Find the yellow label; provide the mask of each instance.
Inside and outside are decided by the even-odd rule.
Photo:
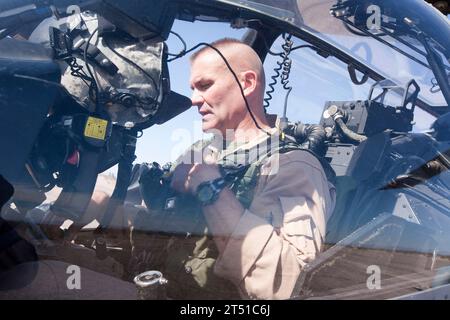
[[[108,121],[101,119],[93,117],[88,117],[88,119],[85,127],[84,134],[87,137],[93,138],[101,140],[105,140],[107,125],[108,125]]]

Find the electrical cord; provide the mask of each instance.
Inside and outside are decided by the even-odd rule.
[[[103,38],[104,43],[109,50],[110,50],[120,58],[138,70],[148,78],[151,80],[156,90],[157,92],[159,88],[159,87],[156,81],[151,74],[150,74],[140,66],[128,58],[119,53],[117,50],[112,47],[106,38]],[[150,102],[148,101],[143,98],[138,98],[137,96],[137,99],[145,102],[146,103]],[[151,98],[153,103],[157,101],[157,97],[153,97]]]
[[[173,34],[181,41],[181,42],[183,46],[183,49],[177,54],[168,53],[168,56],[172,56],[176,58],[170,59],[167,61],[170,62],[175,59],[179,57],[183,56],[187,49],[187,45],[183,38],[177,33],[172,31],[169,32]]]
[[[278,79],[281,73],[282,68],[282,64],[278,64],[277,62],[277,67],[276,67],[273,69],[274,75],[271,76],[272,81],[268,84],[269,89],[266,92],[267,98],[264,98],[264,108],[266,111],[270,104],[270,100],[273,98],[271,94],[275,92],[275,86],[278,82]]]
[[[80,78],[89,88],[90,84],[88,82],[92,81],[92,79],[83,71],[83,67],[78,64],[76,60],[76,58],[71,56],[72,57],[69,57],[64,60],[68,65],[71,71],[71,75]]]
[[[290,94],[292,90],[292,86],[289,85],[289,80],[290,72],[292,64],[292,60],[288,57],[292,49],[293,43],[291,33],[287,36],[283,35],[285,42],[282,46],[284,52],[282,56],[282,62],[276,62],[282,66],[281,79],[281,83],[283,87],[287,92],[285,98],[283,111],[283,115],[280,119],[280,129],[282,130],[286,129],[288,122],[287,115],[288,99]]]
[[[282,56],[283,57],[283,61],[281,63],[282,66],[281,83],[282,84],[284,89],[289,91],[292,90],[292,86],[289,86],[289,82],[290,70],[292,65],[292,61],[289,57],[290,52],[292,51],[292,47],[293,43],[291,39],[292,35],[288,35],[285,39],[285,43],[282,46],[284,52]]]
[[[135,100],[141,104],[146,105],[151,104],[156,102],[156,101],[152,99],[142,98],[136,95],[129,92],[123,92],[115,94],[110,94],[110,96],[111,102],[118,103],[127,107],[135,106],[132,102],[128,103],[124,102],[127,101],[131,101]],[[132,100],[127,100],[130,99]]]
[[[123,60],[134,67],[141,72],[152,81],[153,85],[157,88],[158,87],[155,79],[145,70],[140,66],[128,58],[119,53],[116,49],[112,48],[106,38],[103,39],[106,46],[115,54]]]
[[[283,51],[280,55],[282,61],[277,61],[277,67],[274,68],[275,75],[271,76],[272,82],[268,84],[269,89],[266,92],[267,98],[264,99],[264,107],[266,111],[270,104],[270,100],[273,98],[271,93],[275,92],[275,86],[278,81],[278,79],[281,75],[281,83],[284,89],[288,91],[286,95],[285,100],[283,118],[286,118],[287,100],[292,88],[289,84],[289,77],[292,61],[289,57],[289,55],[293,48],[293,41],[291,40],[292,36],[291,34],[287,35],[283,34],[283,38],[285,42],[282,46]],[[298,49],[305,47],[303,46],[299,46],[295,48]]]
[[[91,99],[91,100],[95,101],[97,107],[98,104],[99,88],[92,71],[89,65],[89,63],[87,59],[87,54],[90,43],[94,35],[98,32],[98,28],[96,28],[89,37],[86,44],[83,55],[85,64],[86,64],[86,68],[91,78],[91,82],[89,87],[89,95]],[[95,99],[92,99],[92,90],[95,91]]]
[[[267,48],[267,42],[265,47],[270,51],[268,51],[271,55],[278,56],[282,57],[282,62],[277,62],[277,66],[273,70],[275,74],[271,76],[272,82],[268,84],[269,89],[266,92],[267,97],[264,100],[264,107],[266,111],[270,104],[270,100],[272,100],[272,95],[275,91],[275,86],[278,82],[278,79],[283,73],[286,74],[286,71],[290,70],[291,65],[287,66],[287,61],[285,55],[286,55],[286,51],[278,53],[274,53]],[[289,48],[289,52],[304,48],[309,48],[314,50],[317,52],[318,49],[312,45],[307,44],[305,45],[301,45]],[[286,96],[285,105],[287,104],[287,98],[290,92],[290,90]],[[284,85],[283,88],[288,90]],[[286,43],[281,46],[286,46]],[[291,59],[288,60],[291,61]]]
[[[264,45],[268,53],[273,56],[283,56],[284,52],[273,52],[267,42],[264,38],[262,38]],[[299,49],[305,48],[309,48],[315,50],[316,52],[319,50],[316,46],[308,44],[304,44],[306,45],[301,45],[293,47],[290,50],[291,52]]]
[[[268,53],[273,56],[280,56],[284,53],[280,52],[279,53],[271,51],[271,49],[266,40],[264,37],[261,37],[261,38],[263,41],[263,43]]]

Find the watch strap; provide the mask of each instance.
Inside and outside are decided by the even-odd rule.
[[[199,184],[196,190],[196,194],[197,198],[202,205],[209,205],[215,202],[218,198],[221,191],[226,187],[227,183],[223,176],[210,181],[206,181]],[[202,188],[208,188],[212,191],[212,196],[208,199],[201,199],[197,196]]]

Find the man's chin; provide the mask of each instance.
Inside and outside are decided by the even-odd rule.
[[[202,120],[202,131],[206,133],[209,131],[214,130],[215,126],[213,125],[215,124],[209,121]]]
[[[216,131],[215,128],[208,126],[202,126],[202,131],[205,133],[214,133]]]
[[[202,131],[205,133],[209,133],[216,134],[220,133],[221,135],[221,131],[215,126],[213,124],[204,122],[202,125]]]

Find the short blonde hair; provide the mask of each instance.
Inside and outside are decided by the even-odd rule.
[[[252,47],[240,40],[233,38],[223,38],[210,43],[210,45],[220,51],[222,49],[229,48],[235,45],[243,45],[252,51],[254,55],[255,59],[257,59],[259,67],[256,68],[259,70],[253,70],[258,72],[260,76],[260,82],[264,88],[266,83],[265,74],[262,62],[260,58],[256,52]],[[210,46],[205,46],[191,55],[190,60],[192,64],[202,53],[203,53],[209,50],[214,50]]]
[[[219,50],[230,46],[234,44],[239,44],[248,46],[247,44],[240,40],[232,38],[222,38],[211,43],[209,44],[213,47]],[[208,50],[213,50],[208,46],[204,46],[204,47],[198,50],[191,55],[190,60],[192,63],[196,60],[199,55]]]

